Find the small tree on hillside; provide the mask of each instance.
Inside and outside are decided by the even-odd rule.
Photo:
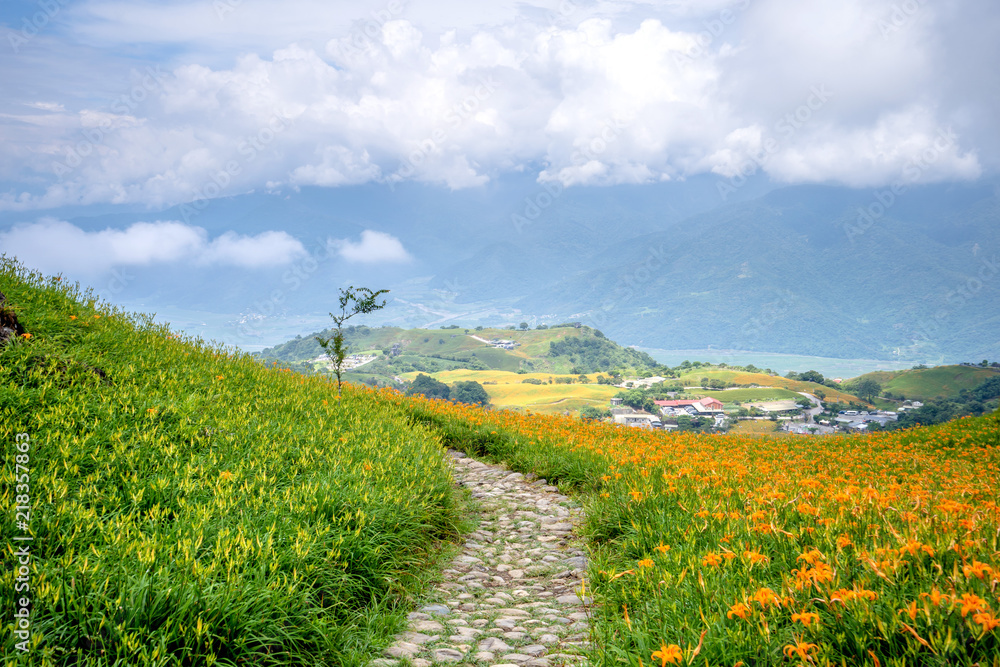
[[[429,398],[437,398],[447,400],[451,397],[451,392],[449,386],[429,376],[421,373],[414,380],[407,389],[405,393],[408,397],[419,394]]]
[[[863,378],[855,384],[854,388],[856,395],[865,400],[870,402],[881,393],[882,389],[878,382],[870,378]]]
[[[355,288],[350,285],[347,289],[341,288],[338,301],[340,308],[340,314],[329,313],[336,326],[333,335],[325,338],[317,336],[316,339],[334,364],[334,370],[337,378],[338,398],[341,394],[343,366],[347,353],[347,348],[344,342],[343,324],[354,315],[367,314],[383,308],[387,303],[384,299],[378,304],[378,297],[390,290],[381,290],[374,292],[367,288]]]
[[[481,384],[475,381],[467,381],[465,382],[456,382],[451,389],[450,396],[451,400],[458,402],[469,404],[478,404],[484,406],[489,406],[489,395]]]

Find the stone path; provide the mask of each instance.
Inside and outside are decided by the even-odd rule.
[[[369,667],[451,665],[546,667],[586,664],[583,655],[589,636],[587,600],[579,596],[587,561],[581,542],[571,532],[581,513],[576,503],[542,480],[467,458],[464,453],[451,451],[455,479],[469,490],[482,511],[482,524],[468,535],[462,552],[452,562],[431,595],[431,602],[409,616],[410,627]]]

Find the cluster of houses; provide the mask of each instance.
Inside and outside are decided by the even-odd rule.
[[[664,416],[680,416],[684,415],[697,416],[715,416],[723,414],[723,403],[715,398],[707,397],[693,400],[658,400],[654,401]]]
[[[370,355],[358,354],[346,356],[342,369],[347,370],[354,369],[371,362],[375,360],[377,356],[373,354]],[[332,364],[333,360],[329,355],[322,354],[311,361]]]
[[[863,432],[867,430],[869,424],[876,423],[884,427],[887,423],[898,419],[898,413],[894,411],[872,410],[873,411],[860,410],[848,410],[846,411],[840,411],[834,421],[839,426],[851,431]]]
[[[622,406],[622,398],[611,398],[611,412],[614,423],[627,426],[658,429],[663,428],[672,429],[678,426],[674,423],[664,423],[663,419],[675,419],[682,416],[694,416],[714,418],[716,427],[722,427],[725,422],[725,414],[723,410],[723,403],[716,398],[706,398],[687,400],[658,400],[654,402],[659,411],[659,415]]]
[[[504,339],[492,339],[488,341],[488,344],[495,348],[508,350],[512,350],[520,344],[516,341]]]

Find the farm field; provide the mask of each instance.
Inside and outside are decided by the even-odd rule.
[[[782,434],[777,429],[778,424],[769,420],[742,420],[737,422],[735,426],[730,429],[730,433],[734,435],[757,434]]]
[[[0,439],[4,441],[0,491],[4,517],[0,530],[5,566],[16,537],[31,536],[30,585],[32,636],[27,664],[364,665],[383,648],[408,611],[407,600],[421,588],[442,541],[457,535],[460,517],[439,439],[427,429],[416,427],[394,405],[348,390],[340,401],[329,382],[270,369],[245,355],[234,356],[178,336],[147,318],[95,307],[87,295],[0,262],[4,318],[14,314],[26,332],[0,347]],[[13,613],[16,597],[14,567],[0,572],[0,606]],[[15,636],[6,621],[0,651],[15,656]],[[16,524],[15,507],[31,505],[26,528]]]
[[[704,392],[704,395],[720,400],[725,404],[731,404],[737,401],[741,403],[770,401],[786,399],[797,400],[803,398],[800,394],[790,390],[773,387],[754,389],[734,389]]]
[[[593,595],[597,665],[704,664],[993,665],[1000,654],[1000,563],[998,557],[1000,465],[1000,415],[968,418],[930,428],[864,436],[783,438],[650,432],[552,417],[491,412],[434,401],[408,401],[412,414],[441,431],[446,441],[578,489],[587,499],[587,533],[592,542],[591,591]]]
[[[575,413],[586,406],[608,408],[610,398],[622,390],[616,386],[596,384],[597,374],[590,374],[586,377],[595,384],[580,384],[577,376],[563,376],[547,373],[535,373],[521,374],[505,371],[475,371],[459,369],[431,374],[436,379],[449,385],[461,381],[476,381],[481,383],[490,397],[491,404],[498,408],[520,408],[544,414],[561,414],[567,411]],[[554,380],[561,377],[573,378],[575,384],[556,384]],[[522,383],[526,379],[537,379],[545,383],[540,385]],[[404,374],[404,379],[411,380],[416,377],[417,373]],[[553,380],[553,384],[548,384],[549,380]]]

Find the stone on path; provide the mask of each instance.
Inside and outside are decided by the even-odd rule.
[[[436,605],[428,605],[422,608],[421,607],[421,611],[432,615],[450,615],[450,609],[443,605]]]

